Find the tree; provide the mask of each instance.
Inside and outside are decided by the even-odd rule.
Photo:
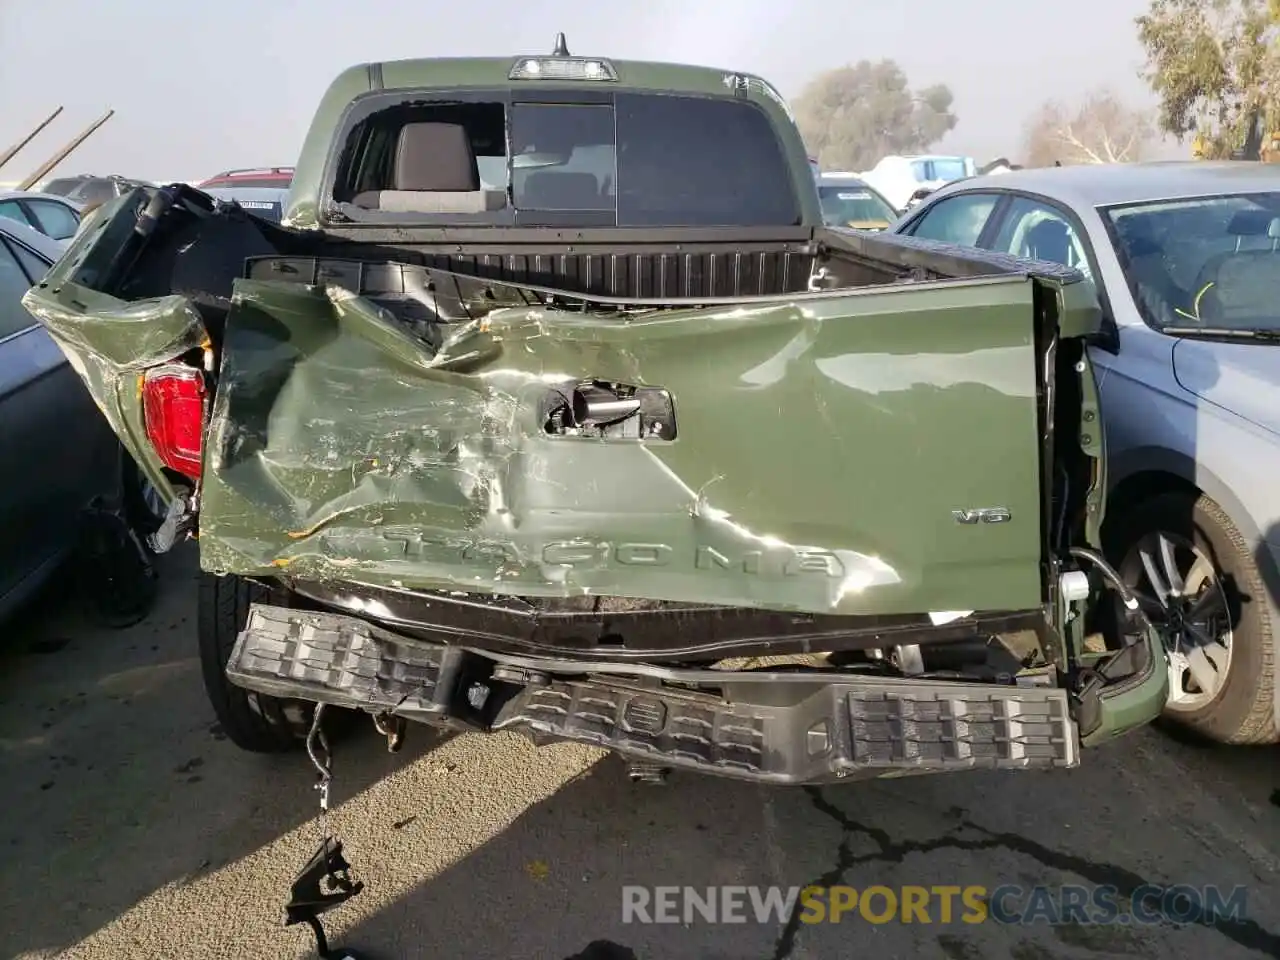
[[[1048,101],[1035,113],[1027,125],[1025,136],[1025,161],[1028,166],[1047,166],[1057,162],[1064,164],[1129,162],[1139,160],[1153,136],[1152,124],[1143,112],[1129,108],[1110,90],[1100,89],[1087,95],[1073,111],[1059,101]]]
[[[1196,136],[1197,150],[1207,157],[1226,157],[1280,122],[1280,0],[1153,0],[1148,13],[1135,19],[1147,60],[1145,76],[1160,100],[1159,127],[1181,141],[1188,133]]]
[[[940,84],[913,91],[909,89],[907,77],[895,61],[885,59],[877,62],[866,60],[817,75],[793,103],[794,113],[807,147],[826,169],[865,170],[885,155],[923,152],[956,126],[957,118],[951,110],[953,95],[947,86]]]

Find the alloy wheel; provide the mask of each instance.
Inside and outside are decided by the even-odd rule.
[[[1166,708],[1172,712],[1190,712],[1203,709],[1220,694],[1227,677],[1232,655],[1232,631],[1230,609],[1220,573],[1205,552],[1184,538],[1163,530],[1145,535],[1129,550],[1119,572],[1163,640],[1169,658],[1170,690]]]

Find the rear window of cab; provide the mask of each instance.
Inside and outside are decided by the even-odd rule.
[[[561,89],[542,92],[526,89],[514,94],[420,95],[349,118],[338,155],[332,197],[342,214],[355,221],[409,220],[432,224],[555,225],[642,227],[729,226],[788,226],[800,223],[801,213],[785,151],[768,115],[749,100],[626,92],[576,96]]]

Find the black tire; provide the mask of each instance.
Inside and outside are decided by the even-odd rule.
[[[1273,704],[1275,677],[1275,645],[1267,590],[1249,545],[1223,509],[1208,496],[1171,491],[1136,505],[1109,519],[1104,534],[1107,555],[1120,570],[1128,553],[1143,537],[1161,530],[1189,542],[1213,563],[1215,575],[1223,585],[1231,627],[1231,655],[1224,682],[1216,695],[1202,706],[1189,710],[1166,710],[1165,717],[1214,742],[1233,744],[1264,744],[1278,741]]]
[[[203,572],[199,576],[198,599],[198,634],[203,678],[208,698],[227,737],[240,748],[254,753],[279,753],[294,749],[305,739],[312,714],[312,705],[298,701],[281,699],[245,690],[231,684],[226,677],[225,668],[238,634],[246,623],[250,604],[254,602],[285,603],[276,592],[234,575],[221,577]]]
[[[87,605],[87,611],[94,621],[110,629],[126,629],[139,623],[149,614],[158,596],[159,584],[151,553],[119,513],[94,510],[86,513],[82,523],[78,570],[80,593]]]

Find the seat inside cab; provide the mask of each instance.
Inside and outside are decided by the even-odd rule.
[[[425,121],[406,123],[400,128],[385,188],[358,192],[351,201],[361,208],[391,212],[439,214],[471,214],[503,209],[506,204],[506,191],[483,188],[476,157],[467,128],[461,123]]]

